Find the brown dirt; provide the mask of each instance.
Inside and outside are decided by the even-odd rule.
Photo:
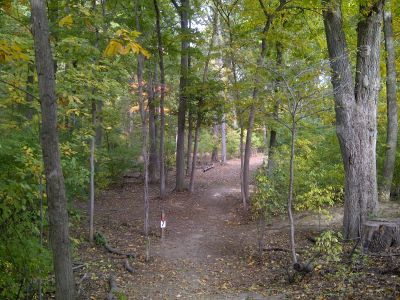
[[[360,295],[358,286],[364,284],[361,275],[349,283],[342,278],[336,284],[329,276],[318,271],[293,284],[287,284],[286,268],[290,265],[290,255],[285,252],[265,252],[260,263],[257,253],[257,225],[249,213],[244,213],[241,205],[239,178],[240,161],[234,158],[225,165],[216,164],[214,168],[204,173],[198,169],[196,180],[196,190],[194,194],[170,192],[164,204],[157,198],[158,185],[150,187],[151,253],[152,261],[145,263],[144,258],[145,240],[143,236],[143,186],[137,179],[129,179],[120,187],[101,192],[96,202],[95,230],[104,234],[110,245],[123,251],[136,253],[137,257],[131,260],[134,270],[133,274],[126,272],[123,266],[124,259],[108,253],[101,247],[87,243],[87,222],[85,218],[80,224],[80,228],[74,232],[77,251],[76,261],[82,261],[86,266],[77,271],[81,299],[104,299],[108,292],[108,278],[112,273],[116,276],[118,284],[128,299],[311,299],[315,298],[328,299],[346,298],[359,299],[353,295]],[[268,247],[278,247],[288,249],[288,231],[287,220],[280,218],[274,218],[266,229],[265,242]],[[318,222],[316,217],[309,214],[297,214],[298,229],[296,236],[299,248],[304,250],[304,256],[308,255],[306,250],[312,246],[305,237],[315,233]],[[378,299],[382,295],[396,295],[397,291],[398,278],[391,278],[387,285],[382,286],[383,278],[377,276],[371,284],[371,288],[381,286],[371,299]],[[165,241],[160,240],[160,207],[164,205],[167,219],[167,228]],[[340,219],[340,210],[336,210],[333,220],[322,222],[324,227],[336,227]],[[251,171],[262,165],[262,156],[256,156],[251,158]],[[173,178],[169,175],[168,186],[173,187]],[[85,205],[77,203],[79,209],[86,211]]]

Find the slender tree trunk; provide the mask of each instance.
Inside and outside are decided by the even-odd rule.
[[[397,101],[396,78],[396,66],[394,42],[393,37],[392,18],[390,0],[386,0],[386,7],[384,11],[384,34],[386,54],[386,72],[387,76],[386,81],[387,107],[387,126],[386,149],[383,173],[382,176],[382,182],[380,188],[380,201],[390,201],[390,193],[394,170],[397,144],[398,128],[398,114]]]
[[[273,173],[273,171],[276,165],[275,158],[275,149],[277,146],[277,133],[276,128],[271,128],[270,139],[268,156],[267,171],[267,176],[271,177]],[[277,54],[276,58],[276,62],[278,66],[282,66],[283,60],[283,49],[282,43],[278,41],[276,44],[276,50]],[[274,118],[278,118],[280,102],[281,101],[277,100],[274,106]],[[278,85],[280,80],[278,79],[276,81],[278,87]]]
[[[192,193],[194,192],[194,185],[195,173],[197,157],[198,148],[198,144],[200,133],[201,121],[202,120],[198,117],[202,115],[198,113],[197,120],[196,119],[195,134],[194,142],[193,157],[191,163],[192,163],[190,177],[189,192]],[[197,108],[200,109],[200,108],[201,107]]]
[[[191,162],[192,151],[193,137],[193,114],[191,110],[189,111],[188,120],[188,131],[187,150],[187,163],[186,174],[187,176],[190,172]]]
[[[288,214],[290,226],[290,240],[292,260],[293,264],[297,263],[296,249],[295,242],[295,231],[294,220],[292,211],[293,207],[293,198],[294,176],[294,169],[295,151],[296,129],[296,125],[295,120],[292,120],[291,137],[291,145],[290,168],[290,178],[289,183],[288,206]]]
[[[362,237],[361,227],[367,217],[367,213],[374,213],[378,210],[376,171],[376,137],[377,133],[376,122],[377,104],[380,82],[379,66],[380,62],[380,22],[382,15],[382,9],[383,1],[376,1],[368,7],[360,7],[360,20],[357,27],[358,38],[357,47],[358,51],[357,56],[356,75],[354,88],[349,56],[343,26],[340,0],[323,0],[323,13],[325,29],[332,72],[332,82],[334,93],[336,116],[336,128],[344,164],[345,176],[345,185],[344,189],[345,197],[343,227],[344,239]]]
[[[245,194],[245,190],[243,177],[244,171],[244,128],[243,124],[242,117],[240,117],[240,138],[239,151],[241,167],[240,170],[240,176],[241,190],[241,194],[243,206],[244,210],[247,210],[247,203]]]
[[[214,144],[212,152],[211,159],[213,162],[217,162],[218,160],[218,139],[219,141],[218,134],[218,126],[219,125],[215,124],[213,126],[213,138]]]
[[[138,82],[138,91],[139,107],[142,125],[142,151],[143,161],[144,183],[144,232],[146,239],[146,255],[145,260],[149,261],[150,257],[150,253],[149,222],[149,206],[148,183],[148,156],[147,125],[147,117],[146,113],[144,100],[143,95],[143,64],[144,58],[142,54],[139,54],[138,57],[137,74]],[[141,29],[139,17],[139,2],[142,0],[136,0],[135,10],[136,20],[136,27],[139,32]]]
[[[227,154],[226,135],[226,117],[225,112],[222,117],[221,130],[221,160],[223,164],[225,164],[227,160]]]
[[[95,141],[96,137],[95,135],[91,137],[90,150],[90,189],[89,212],[89,241],[93,243],[94,237],[94,211],[95,189],[95,185],[94,181],[95,175]],[[96,103],[94,99],[92,102],[92,121],[93,129],[97,128],[96,127]]]
[[[180,192],[184,190],[185,168],[185,153],[184,149],[185,139],[185,124],[187,101],[186,89],[188,81],[188,61],[189,57],[188,53],[189,47],[189,41],[187,37],[189,25],[190,0],[181,0],[181,5],[178,11],[180,15],[182,36],[181,47],[181,66],[179,103],[178,108],[178,129],[177,140],[176,163],[176,191]]]
[[[149,113],[149,142],[150,146],[149,163],[149,183],[157,183],[159,160],[157,148],[157,138],[156,117],[155,96],[153,79],[150,74],[148,82],[148,95],[149,103],[148,101]]]
[[[270,138],[268,155],[267,174],[270,178],[272,175],[273,171],[275,167],[275,151],[277,144],[277,142],[276,137],[277,133],[275,130],[271,130],[270,134]]]
[[[25,116],[27,120],[32,120],[34,112],[34,108],[32,107],[33,101],[33,93],[34,73],[34,68],[35,68],[34,64],[30,63],[28,65],[26,87],[26,91],[29,93],[26,93],[26,98],[27,108],[25,112]]]
[[[196,163],[197,159],[198,144],[200,133],[201,124],[203,115],[201,110],[204,103],[204,98],[205,97],[201,96],[198,103],[197,112],[197,117],[195,129],[194,146],[193,152],[192,165],[190,177],[189,190],[190,194],[194,192],[195,172]],[[208,77],[209,64],[211,56],[212,51],[214,47],[215,42],[215,38],[217,31],[217,21],[218,21],[216,12],[214,12],[213,21],[213,30],[208,51],[203,72],[203,76],[202,80],[203,86],[206,82]]]
[[[244,198],[248,204],[250,196],[249,189],[250,172],[249,167],[250,163],[251,147],[252,133],[254,124],[255,114],[255,102],[258,98],[259,90],[259,85],[261,80],[256,71],[256,76],[254,81],[254,85],[252,97],[253,102],[250,107],[248,127],[247,128],[246,142],[245,149],[243,167],[243,182]],[[266,21],[263,29],[261,43],[261,49],[259,57],[257,61],[257,69],[261,69],[263,67],[265,58],[267,53],[267,41],[266,37],[268,33],[272,23],[275,16],[274,14],[268,13],[266,11],[262,0],[259,0],[261,6],[264,11],[266,17]],[[282,9],[286,2],[287,1],[282,0],[280,5],[275,12],[276,12]]]
[[[54,267],[56,286],[56,299],[66,300],[76,299],[75,286],[70,249],[68,213],[64,182],[60,159],[60,153],[58,145],[57,118],[57,105],[55,89],[55,78],[53,58],[51,52],[48,20],[46,12],[45,4],[43,0],[31,0],[31,10],[33,37],[35,46],[35,59],[39,85],[39,91],[41,102],[41,114],[42,118],[41,137],[42,148],[46,179],[46,190],[48,205],[50,242],[53,254]]]
[[[267,130],[267,126],[265,125],[263,125],[263,152],[265,155],[268,154],[268,145]]]
[[[165,136],[165,113],[164,109],[165,95],[165,75],[163,55],[163,48],[161,31],[160,18],[160,12],[158,6],[157,0],[153,0],[156,14],[156,26],[158,46],[159,63],[160,73],[161,94],[160,95],[160,142],[159,155],[160,187],[160,198],[163,199],[165,198]]]

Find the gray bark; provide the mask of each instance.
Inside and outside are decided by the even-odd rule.
[[[154,84],[153,79],[150,73],[150,77],[148,81],[148,96],[149,102],[148,100],[149,114],[149,143],[150,147],[149,152],[149,170],[148,168],[149,176],[149,183],[156,183],[158,178],[159,158],[157,148],[157,135],[156,116],[155,97],[154,88]]]
[[[53,58],[51,53],[49,29],[44,0],[31,0],[31,10],[33,37],[35,46],[35,61],[39,84],[39,91],[41,103],[41,115],[42,119],[41,136],[41,140],[46,180],[46,190],[48,205],[50,242],[53,254],[54,267],[56,286],[56,299],[66,299],[70,300],[76,298],[75,289],[75,284],[73,275],[70,248],[68,221],[67,200],[65,191],[64,180],[61,166],[58,135],[57,128],[57,106],[55,88],[55,78]]]
[[[144,232],[146,239],[146,247],[145,260],[149,262],[150,256],[150,249],[149,226],[149,206],[148,177],[148,152],[147,119],[143,95],[143,66],[144,58],[142,54],[139,54],[138,57],[137,73],[138,83],[138,93],[139,107],[142,125],[142,150],[143,162],[144,184],[143,198],[144,200]],[[139,17],[139,2],[142,0],[136,0],[135,10],[136,20],[136,27],[139,32],[141,29]]]
[[[187,150],[187,160],[186,175],[190,174],[191,162],[192,153],[193,135],[193,114],[191,110],[190,109],[188,116],[188,131]]]
[[[198,146],[198,144],[200,133],[201,124],[203,115],[201,110],[204,103],[204,98],[205,97],[201,96],[198,103],[197,112],[197,117],[195,129],[194,144],[191,172],[190,176],[189,191],[191,193],[195,192],[194,191],[195,174]],[[211,56],[212,51],[214,47],[215,42],[215,38],[217,30],[217,21],[218,21],[216,12],[214,12],[213,21],[213,30],[208,51],[203,72],[203,76],[202,80],[203,86],[206,82],[208,77],[209,64]]]
[[[221,130],[221,159],[222,163],[226,163],[227,159],[227,154],[226,135],[226,117],[225,112],[222,117]]]
[[[90,150],[90,187],[89,210],[89,241],[93,243],[94,235],[94,211],[95,189],[95,185],[94,181],[95,173],[95,140],[96,136],[95,135],[91,137]],[[93,128],[96,128],[96,103],[94,99],[92,102],[92,122]]]
[[[343,228],[344,238],[355,238],[361,236],[361,228],[366,219],[368,213],[376,213],[378,208],[377,195],[376,166],[376,137],[377,133],[376,122],[377,102],[380,80],[379,68],[380,54],[380,22],[382,15],[382,9],[383,1],[377,1],[370,7],[361,7],[361,18],[357,27],[358,37],[357,44],[358,48],[356,69],[355,86],[353,84],[350,61],[343,26],[341,7],[341,1],[337,0],[323,1],[324,7],[323,11],[324,23],[332,72],[332,82],[334,93],[336,116],[336,128],[343,160],[345,172],[345,184],[344,188],[345,198]]]
[[[295,150],[296,130],[296,126],[295,115],[292,116],[291,140],[291,145],[290,168],[290,172],[289,176],[290,178],[289,182],[288,205],[288,214],[290,226],[290,238],[291,252],[293,265],[297,263],[296,248],[295,243],[295,228],[293,215],[292,211],[293,205],[293,199],[294,177],[294,170]]]
[[[182,38],[181,43],[181,62],[180,79],[179,94],[178,117],[177,149],[176,154],[176,191],[180,192],[184,190],[185,168],[185,153],[184,149],[185,139],[185,124],[187,101],[186,89],[188,81],[188,69],[189,57],[188,53],[189,47],[189,42],[187,37],[189,26],[189,22],[190,0],[181,0],[181,5],[177,7],[180,18]]]
[[[163,47],[161,31],[160,18],[160,12],[158,6],[157,0],[153,0],[156,14],[156,26],[158,46],[159,63],[160,73],[161,94],[160,95],[160,136],[159,155],[160,187],[160,198],[164,200],[165,194],[165,114],[164,110],[165,92],[165,73],[163,55]]]
[[[218,142],[218,135],[219,129],[218,131],[218,126],[219,125],[215,124],[213,126],[213,134],[214,146],[212,152],[211,159],[213,162],[217,162],[218,160],[218,146],[217,148]]]
[[[255,101],[257,100],[259,92],[259,85],[261,80],[256,71],[256,74],[252,96],[253,102],[250,108],[245,147],[243,163],[243,186],[244,200],[247,204],[250,198],[249,187],[250,174],[249,167],[251,151],[251,145],[252,133],[254,125],[255,113]],[[266,54],[267,54],[267,41],[266,36],[268,32],[274,18],[274,14],[271,14],[267,12],[262,1],[260,0],[260,5],[264,12],[266,17],[266,21],[263,29],[261,43],[261,49],[259,57],[257,61],[257,70],[263,67]],[[285,1],[282,2],[278,10],[281,9]]]
[[[394,42],[393,38],[392,17],[390,4],[390,0],[386,0],[386,7],[384,11],[384,35],[386,54],[386,83],[387,105],[387,127],[386,148],[384,165],[382,177],[382,181],[380,187],[380,201],[390,201],[390,193],[394,171],[396,154],[398,130],[398,114],[397,101],[396,78],[396,66]]]

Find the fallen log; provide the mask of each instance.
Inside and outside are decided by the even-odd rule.
[[[375,220],[366,221],[363,226],[363,245],[364,251],[371,253],[377,253],[384,252],[388,251],[390,247],[396,247],[400,246],[400,219],[388,220],[390,219],[377,219]]]
[[[203,172],[206,172],[214,168],[214,164],[212,164],[203,168]]]

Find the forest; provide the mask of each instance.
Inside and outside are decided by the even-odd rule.
[[[29,0],[0,0],[0,299],[371,299],[400,299],[400,155],[397,150],[400,52],[400,0]]]

